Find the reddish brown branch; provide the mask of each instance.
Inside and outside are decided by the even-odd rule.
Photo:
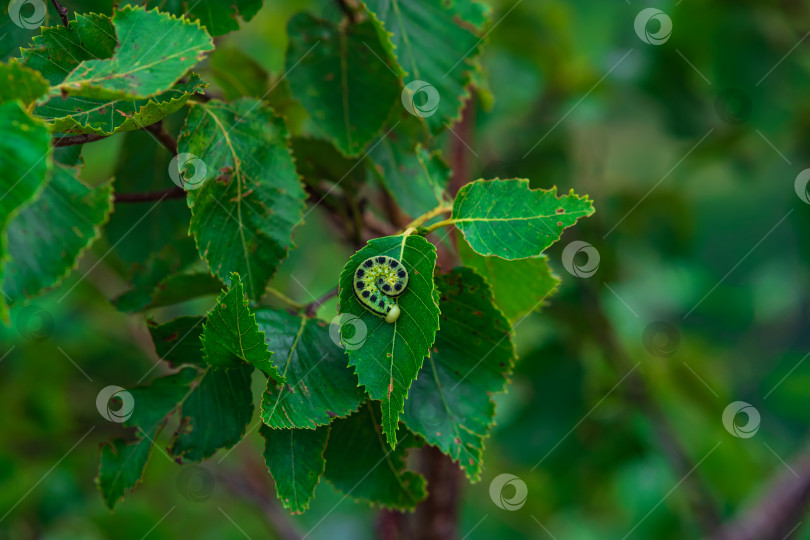
[[[352,23],[357,22],[357,17],[356,12],[351,8],[346,0],[335,0],[340,8]]]
[[[157,122],[141,128],[151,134],[158,142],[169,150],[174,155],[178,154],[177,140],[162,126],[162,121]],[[55,137],[52,142],[54,147],[63,147],[83,144],[93,142],[107,138],[110,135],[94,134],[79,134],[75,135],[69,135],[61,137]]]
[[[310,303],[305,306],[305,312],[307,316],[311,317],[315,317],[317,312],[318,308],[330,299],[338,295],[338,289],[337,287],[327,293],[320,298]]]
[[[179,187],[175,186],[175,187],[157,191],[136,193],[116,193],[113,200],[117,203],[136,203],[158,201],[165,199],[175,199],[184,197],[186,195],[186,191]]]
[[[754,507],[745,509],[739,513],[737,519],[721,528],[712,536],[710,540],[782,540],[801,537],[796,532],[805,516],[810,500],[810,446],[791,466],[792,471],[785,470],[771,481],[769,488]]]
[[[649,420],[665,455],[677,476],[684,479],[683,483],[689,507],[703,533],[709,534],[718,529],[722,522],[718,506],[699,471],[693,471],[694,465],[693,461],[683,447],[669,421],[652,395],[644,378],[635,371],[627,377],[625,385],[627,389],[626,395]],[[593,287],[582,286],[582,294],[584,310],[590,320],[590,326],[593,330],[594,338],[600,346],[606,358],[613,363],[618,370],[625,372],[631,371],[632,364],[627,353],[618,340],[612,323],[607,316],[598,293]]]
[[[266,487],[268,483],[265,479],[267,475],[266,471],[262,471],[260,467],[256,466],[250,471],[243,471],[239,473],[217,472],[217,480],[227,489],[236,496],[241,499],[250,501],[260,508],[264,515],[267,523],[272,529],[275,537],[285,540],[301,540],[302,536],[290,519],[288,514],[278,502],[274,494],[270,493]]]
[[[142,128],[153,135],[156,139],[160,143],[171,152],[172,155],[178,155],[178,147],[176,139],[164,128],[162,121],[159,121],[146,127]]]
[[[86,134],[80,134],[78,135],[72,135],[54,138],[52,142],[54,147],[64,147],[78,145],[96,141],[107,138],[110,135]]]
[[[460,188],[471,181],[470,174],[469,160],[470,148],[474,146],[474,135],[475,115],[476,105],[475,98],[471,96],[465,104],[461,114],[461,120],[453,127],[456,136],[450,138],[451,143],[450,154],[452,174],[450,184],[450,195],[454,197]]]
[[[52,3],[58,12],[63,24],[66,28],[69,26],[68,17],[68,9],[60,4],[59,0],[52,0]]]
[[[413,537],[422,540],[452,540],[458,538],[458,516],[462,475],[458,466],[438,449],[432,446],[427,446],[422,449],[423,471],[428,482],[429,497],[417,507],[414,521],[416,530]]]

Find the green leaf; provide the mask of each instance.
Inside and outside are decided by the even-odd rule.
[[[206,85],[197,75],[191,74],[186,81],[180,81],[172,88],[151,99],[142,100],[124,99],[93,99],[60,94],[52,96],[35,108],[34,115],[50,123],[53,131],[71,133],[113,134],[118,132],[134,130],[153,123],[176,111],[195,93],[200,93]],[[59,85],[82,61],[110,58],[114,53],[117,42],[115,28],[108,16],[95,14],[77,15],[68,29],[63,26],[43,27],[40,36],[34,37],[34,47],[22,49],[22,62],[30,68],[40,71],[51,85]]]
[[[439,325],[439,308],[435,300],[433,276],[436,258],[436,248],[422,237],[401,235],[380,238],[369,241],[367,246],[354,254],[341,273],[339,287],[340,313],[357,316],[365,327],[366,337],[358,347],[348,351],[349,365],[354,367],[360,382],[372,398],[382,402],[383,431],[392,447],[397,443],[396,431],[407,393],[434,341]],[[390,323],[368,311],[353,295],[353,273],[366,258],[383,255],[400,260],[409,274],[409,286],[397,300],[401,313],[396,322]],[[346,324],[342,329],[344,338],[352,338],[345,333],[350,325]]]
[[[36,71],[25,67],[13,59],[7,64],[0,63],[0,103],[17,100],[21,101],[24,105],[28,105],[47,92],[49,88],[48,82]]]
[[[442,204],[447,203],[445,193],[450,179],[450,170],[438,151],[429,152],[419,144],[414,142],[419,135],[419,124],[414,120],[406,120],[398,125],[396,129],[386,137],[381,138],[371,151],[370,156],[375,165],[373,170],[402,209],[412,217],[417,217]]]
[[[125,498],[126,493],[133,490],[136,486],[142,482],[143,475],[151,450],[152,443],[146,438],[140,438],[133,442],[128,443],[123,439],[117,438],[107,443],[102,444],[100,448],[99,469],[96,481],[106,505],[112,511],[116,504]]]
[[[24,65],[40,72],[52,86],[62,83],[69,74],[85,60],[104,59],[111,57],[114,53],[117,42],[115,29],[109,17],[94,13],[76,15],[75,20],[71,21],[69,29],[61,25],[41,28],[41,35],[33,37],[33,47],[21,49],[21,60]]]
[[[450,11],[459,17],[463,23],[471,25],[478,30],[482,30],[484,26],[490,22],[492,12],[492,8],[485,3],[478,0],[451,0],[453,1],[444,3]]]
[[[230,448],[237,444],[245,435],[247,425],[252,418],[253,408],[250,380],[252,366],[245,365],[229,369],[209,367],[205,370],[198,384],[185,400],[181,410],[181,424],[170,448],[170,453],[186,461],[198,462],[211,456],[220,448]]]
[[[205,318],[185,316],[177,318],[162,324],[158,324],[152,320],[148,320],[148,327],[157,355],[173,367],[177,367],[186,364],[202,367],[206,367],[202,352],[201,340]]]
[[[469,29],[457,24],[457,18],[466,15],[464,10],[454,8],[445,0],[366,0],[366,4],[389,33],[399,65],[408,73],[404,82],[423,81],[434,87],[440,98],[435,112],[425,111],[424,119],[433,132],[442,131],[446,124],[451,124],[460,119],[460,109],[469,96],[467,87],[470,83],[475,60],[481,51],[481,39]],[[471,26],[480,21],[480,15],[475,15]],[[420,95],[414,95],[416,105],[420,103]]]
[[[203,94],[203,88],[209,86],[192,72],[187,81],[179,81],[173,88],[152,98],[135,100],[127,99],[117,99],[111,100],[69,96],[56,96],[35,108],[34,115],[49,123],[52,131],[67,133],[88,133],[104,135],[136,130],[155,123],[178,110],[195,94]]]
[[[155,10],[148,11],[139,7],[125,6],[114,13],[112,20],[119,42],[112,57],[92,60],[84,60],[60,83],[50,90],[53,95],[68,94],[90,98],[101,99],[133,98],[140,99],[152,97],[169,89],[192,67],[204,58],[206,52],[213,50],[213,43],[207,32],[198,24]]]
[[[134,402],[131,417],[123,423],[127,427],[137,426],[139,438],[130,444],[119,438],[101,446],[98,475],[96,481],[106,505],[111,511],[117,503],[142,480],[143,473],[149,457],[152,445],[165,423],[166,418],[187,395],[192,381],[198,373],[192,369],[186,369],[181,372],[154,380],[149,386],[137,387],[129,390]]]
[[[34,199],[46,183],[51,162],[50,158],[51,148],[50,136],[45,125],[29,116],[16,101],[0,105],[0,133],[4,134],[0,140],[0,194],[0,261],[0,285],[4,284],[7,264],[10,259],[8,233],[9,224],[20,211]],[[0,319],[7,322],[9,318],[5,295],[0,295]]]
[[[325,460],[323,456],[329,434],[329,427],[322,427],[316,430],[298,429],[273,429],[263,424],[259,430],[265,441],[264,457],[268,470],[274,479],[278,498],[282,501],[283,506],[293,513],[301,513],[309,508],[310,501],[314,496],[314,491],[325,469]]]
[[[200,372],[192,368],[185,368],[177,373],[158,378],[152,381],[146,386],[140,386],[128,389],[135,403],[131,417],[123,423],[128,427],[139,427],[143,432],[152,433],[163,424],[167,416],[180,404],[185,400],[193,388],[195,380],[200,377]]]
[[[230,0],[226,1],[220,0],[169,0],[160,7],[177,15],[184,15],[192,19],[198,19],[201,24],[206,27],[211,36],[219,36],[239,29],[239,16],[246,22],[251,20],[262,6],[262,0]]]
[[[484,277],[490,286],[497,306],[509,320],[513,324],[527,314],[546,305],[545,300],[554,294],[559,286],[560,280],[552,271],[545,255],[511,261],[504,260],[499,257],[484,257],[474,252],[465,241],[458,241],[458,250],[462,263],[466,266],[472,268],[480,275]]]
[[[264,333],[269,349],[275,353],[271,359],[287,381],[284,385],[269,379],[262,400],[262,421],[273,428],[311,428],[328,424],[336,417],[344,417],[356,410],[365,397],[352,370],[347,367],[345,351],[332,341],[328,325],[323,321],[290,314],[285,311],[262,308],[255,311],[257,324]]]
[[[230,287],[219,296],[215,306],[207,315],[203,328],[202,342],[206,362],[211,366],[228,368],[240,366],[243,361],[260,369],[269,377],[283,383],[285,379],[279,373],[271,360],[273,353],[269,351],[265,339],[265,333],[258,327],[254,314],[250,312],[242,283],[237,273],[232,273],[230,279]]]
[[[294,15],[288,24],[289,46],[286,57],[287,77],[294,97],[299,100],[311,117],[316,133],[330,140],[347,156],[360,155],[371,140],[379,133],[390,113],[399,102],[400,78],[394,72],[396,65],[382,44],[373,22],[367,21],[349,25],[337,25],[305,13]]]
[[[207,168],[206,182],[198,189],[189,192],[188,200],[192,213],[190,232],[194,237],[200,254],[215,275],[225,282],[230,272],[238,272],[243,279],[249,299],[258,299],[281,262],[294,245],[291,239],[293,228],[300,222],[306,196],[295,169],[295,165],[288,147],[288,134],[283,122],[258,100],[244,99],[230,104],[215,101],[195,105],[190,109],[185,128],[179,139],[179,151],[199,156]]]
[[[408,449],[421,445],[417,437],[409,433],[393,449],[388,447],[381,431],[379,406],[368,403],[347,419],[337,419],[330,427],[329,442],[324,455],[326,459],[325,477],[339,490],[351,497],[365,500],[372,504],[399,510],[411,510],[427,496],[425,479],[422,475],[405,469]]]
[[[480,180],[464,185],[456,195],[452,215],[453,224],[463,233],[466,240],[477,253],[487,256],[496,256],[509,260],[519,259],[537,256],[559,239],[564,229],[572,225],[581,217],[588,217],[595,211],[587,196],[581,197],[572,192],[558,198],[555,187],[549,190],[530,189],[528,179],[496,180]]]
[[[494,423],[495,408],[491,395],[504,390],[515,362],[515,351],[510,338],[511,327],[501,312],[494,306],[490,289],[483,278],[469,268],[456,268],[451,273],[438,276],[437,283],[440,295],[441,325],[432,352],[411,388],[403,417],[405,425],[458,462],[471,480],[478,481],[483,470],[482,459],[484,441]]]
[[[79,180],[79,168],[56,164],[53,170],[51,179],[36,200],[16,216],[8,225],[8,243],[11,261],[7,266],[4,287],[6,293],[15,301],[35,296],[45,289],[58,285],[69,272],[76,267],[79,257],[100,235],[100,228],[105,224],[112,209],[112,183],[95,188],[88,187]]]

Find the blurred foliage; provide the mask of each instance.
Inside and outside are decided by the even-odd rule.
[[[803,168],[810,108],[802,98],[810,86],[810,54],[803,39],[810,8],[802,2],[656,2],[672,18],[673,36],[660,47],[641,42],[632,26],[641,4],[590,0],[491,1],[494,22],[482,60],[495,101],[487,111],[476,98],[467,160],[471,177],[526,177],[534,186],[590,194],[598,211],[547,252],[563,283],[544,311],[522,320],[515,329],[519,360],[510,393],[499,397],[496,428],[485,450],[486,464],[481,483],[464,486],[460,532],[468,538],[622,538],[683,539],[701,536],[689,504],[690,490],[666,459],[654,417],[632,399],[630,386],[617,384],[633,368],[676,434],[726,520],[755,499],[769,478],[785,472],[785,464],[803,445],[808,424],[806,384],[810,383],[808,317],[808,241],[800,235],[810,224],[808,206],[794,193],[794,179]],[[212,538],[273,537],[260,510],[215,483],[210,498],[192,495],[198,490],[162,452],[154,452],[143,485],[110,515],[93,485],[100,442],[126,434],[122,426],[104,421],[95,409],[95,395],[106,385],[133,386],[160,370],[141,316],[121,314],[109,303],[127,288],[129,262],[140,260],[136,238],[128,238],[106,265],[94,265],[119,238],[114,214],[106,236],[60,289],[12,310],[12,325],[0,331],[0,538]],[[265,0],[264,8],[238,32],[217,38],[220,47],[200,72],[217,92],[260,94],[283,79],[287,20],[300,9],[332,14],[333,2]],[[295,234],[297,247],[270,284],[305,303],[332,288],[350,248],[322,240],[331,236],[330,223],[317,210]],[[371,538],[374,512],[321,482],[309,513],[291,518],[311,539]],[[147,155],[120,170],[145,134],[135,133],[85,146],[83,178],[94,186],[131,175],[136,168],[165,168],[166,155]],[[720,421],[725,406],[738,399],[753,404],[763,416],[759,432],[751,439],[733,438]],[[494,506],[487,487],[500,473],[513,473],[528,485],[527,505],[513,513]],[[597,247],[602,263],[591,278],[571,277],[561,262],[563,248],[576,237]],[[232,452],[205,467],[264,472],[263,463],[245,463],[261,452],[262,440],[255,431]],[[176,222],[187,222],[183,205],[171,200],[165,208],[165,229],[139,231],[139,240],[172,247]],[[654,355],[644,341],[645,328],[659,320],[673,325],[679,342],[671,353]],[[12,56],[35,35],[2,19],[0,55]],[[214,296],[157,311],[159,320],[206,310]],[[613,331],[624,358],[613,357],[603,341]],[[126,181],[133,191],[149,186],[147,172]],[[82,9],[108,12],[111,1],[82,2]],[[270,96],[274,103],[285,102],[283,83]],[[320,316],[330,320],[335,300],[321,307]],[[229,66],[238,66],[245,79],[227,77]],[[165,448],[174,425],[156,443]],[[808,529],[790,538],[810,538]],[[255,397],[264,389],[256,377]]]

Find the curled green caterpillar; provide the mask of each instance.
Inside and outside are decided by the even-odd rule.
[[[354,293],[359,302],[367,309],[376,315],[384,317],[386,322],[393,323],[397,320],[401,311],[395,299],[404,293],[408,285],[408,273],[404,266],[397,260],[387,256],[376,256],[367,259],[361,263],[355,272],[353,282]]]

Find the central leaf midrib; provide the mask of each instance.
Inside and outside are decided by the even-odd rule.
[[[248,250],[244,233],[244,226],[242,218],[242,184],[241,161],[237,155],[236,151],[225,127],[207,106],[202,106],[203,110],[212,118],[222,132],[234,161],[234,175],[237,185],[237,213],[240,237],[246,264],[247,276],[249,285],[250,293],[257,294],[252,277],[251,266]]]
[[[503,222],[526,221],[545,219],[556,217],[573,216],[587,213],[587,210],[581,210],[583,211],[556,213],[549,215],[539,215],[523,217],[503,218],[452,218],[456,223],[465,222]]]
[[[301,317],[301,324],[290,348],[286,361],[284,370],[281,376],[285,383],[280,383],[277,399],[273,407],[268,416],[268,421],[271,420],[280,401],[286,385],[286,376],[291,363],[291,358],[294,353],[307,321],[307,317]]]

